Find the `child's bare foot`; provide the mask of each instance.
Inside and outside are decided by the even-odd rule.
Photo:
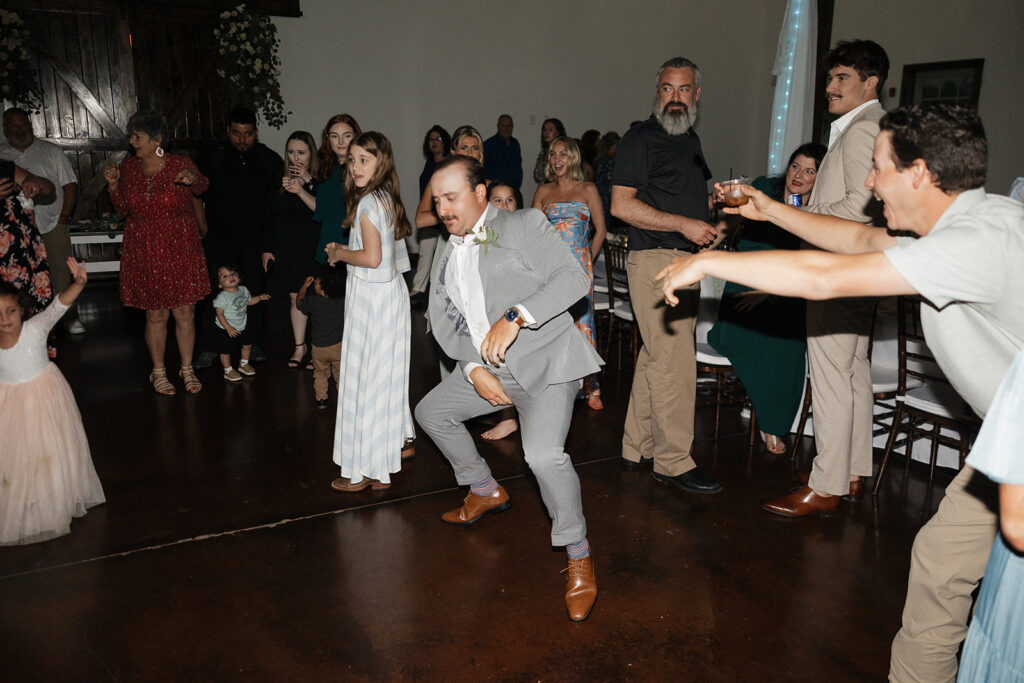
[[[507,437],[518,429],[517,420],[510,418],[501,421],[496,425],[490,429],[482,433],[481,437],[487,440],[499,440]]]

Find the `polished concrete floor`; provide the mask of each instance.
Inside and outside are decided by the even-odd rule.
[[[947,477],[929,487],[918,472],[894,469],[878,498],[845,505],[837,518],[786,520],[760,511],[759,499],[785,492],[794,484],[788,459],[747,444],[746,427],[735,410],[726,411],[718,440],[712,437],[712,409],[698,409],[695,459],[726,486],[720,495],[695,497],[666,488],[645,472],[621,470],[618,447],[631,373],[610,363],[603,380],[606,409],[596,413],[579,403],[567,445],[580,477],[600,591],[592,617],[578,625],[567,620],[563,601],[565,554],[549,546],[549,523],[515,437],[495,444],[477,441],[514,505],[467,528],[444,525],[438,516],[462,500],[449,466],[424,437],[388,491],[345,494],[330,490],[334,410],[314,410],[310,373],[284,367],[291,342],[283,302],[274,302],[265,345],[271,356],[254,379],[228,386],[215,368],[200,374],[206,388],[199,395],[155,396],[145,379],[148,371],[140,313],[120,309],[112,283],[91,283],[81,302],[88,333],[60,340],[59,362],[76,394],[108,501],[72,524],[72,534],[40,545],[0,548],[0,681],[174,681],[603,680],[680,681],[883,680],[903,601],[912,538],[937,504]],[[437,381],[436,360],[415,310],[412,403]]]

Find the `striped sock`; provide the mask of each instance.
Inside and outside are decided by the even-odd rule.
[[[590,547],[586,537],[579,542],[566,545],[566,551],[569,559],[581,559],[590,555]]]
[[[487,478],[471,485],[470,489],[473,494],[482,497],[486,497],[490,496],[498,490],[498,482],[489,474]]]

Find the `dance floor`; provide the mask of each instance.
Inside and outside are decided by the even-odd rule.
[[[713,409],[697,409],[695,456],[700,466],[723,482],[724,492],[711,496],[687,495],[655,482],[648,471],[622,470],[618,454],[631,370],[616,367],[614,349],[602,380],[606,409],[597,413],[578,403],[566,448],[578,469],[599,587],[597,603],[587,622],[571,623],[563,605],[565,554],[550,547],[548,519],[515,437],[497,443],[477,442],[513,502],[511,509],[464,528],[441,523],[439,516],[464,498],[446,462],[423,436],[388,491],[347,494],[331,490],[334,406],[318,412],[312,402],[312,373],[285,368],[292,341],[284,301],[272,301],[265,346],[271,357],[252,380],[227,385],[216,368],[201,372],[202,393],[171,397],[156,396],[149,385],[141,313],[120,308],[112,282],[91,283],[81,301],[86,335],[61,338],[59,363],[75,391],[108,502],[73,523],[71,535],[33,546],[0,548],[0,679],[11,681],[321,681],[606,680],[677,681],[884,680],[890,644],[899,625],[913,536],[937,505],[948,475],[929,487],[919,471],[894,468],[879,497],[844,504],[838,517],[786,520],[760,511],[759,501],[795,486],[788,458],[747,443],[746,425],[735,408],[725,412],[719,439],[713,439]],[[413,405],[438,379],[435,351],[415,308],[411,398]]]

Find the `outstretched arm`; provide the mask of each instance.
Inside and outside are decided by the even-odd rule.
[[[87,281],[87,274],[84,262],[77,261],[72,257],[68,257],[67,261],[67,265],[71,273],[73,280],[67,289],[60,293],[58,297],[61,303],[66,306],[70,306],[82,292]]]
[[[730,214],[738,214],[750,220],[769,221],[817,247],[834,253],[857,254],[881,251],[897,244],[896,238],[889,234],[887,230],[838,217],[810,212],[774,200],[752,186],[742,185],[739,189],[751,199],[742,207],[724,207],[723,212]],[[715,184],[716,195],[721,191],[720,185]]]
[[[679,302],[674,293],[677,289],[697,282],[709,275],[773,294],[816,300],[860,296],[908,295],[917,293],[881,252],[851,255],[805,250],[801,251],[769,251],[734,253],[712,251],[678,258],[656,275],[662,282],[666,302],[673,306]]]

